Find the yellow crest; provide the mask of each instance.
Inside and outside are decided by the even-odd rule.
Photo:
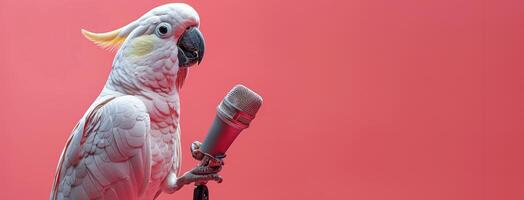
[[[104,33],[93,33],[83,29],[81,31],[82,33],[85,37],[99,46],[105,49],[113,50],[119,48],[121,44],[125,41],[126,37],[119,36],[120,32],[121,32],[122,28],[116,30]]]

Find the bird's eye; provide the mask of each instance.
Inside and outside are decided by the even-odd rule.
[[[169,36],[171,32],[171,28],[172,28],[170,24],[168,23],[163,22],[159,24],[158,24],[155,30],[155,34],[159,37],[164,38]]]

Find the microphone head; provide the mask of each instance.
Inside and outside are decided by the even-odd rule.
[[[255,116],[262,104],[262,97],[253,91],[243,85],[239,84],[232,88],[220,104],[217,109],[219,116],[227,122],[231,123],[236,126],[243,129],[248,127],[250,122],[254,119]]]

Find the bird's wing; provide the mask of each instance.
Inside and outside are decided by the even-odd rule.
[[[104,101],[92,109],[76,127],[66,145],[59,164],[55,178],[55,183],[51,195],[51,199],[98,199],[103,196],[107,199],[135,199],[143,193],[150,176],[150,163],[149,140],[150,120],[145,105],[138,98],[131,96],[122,96]]]

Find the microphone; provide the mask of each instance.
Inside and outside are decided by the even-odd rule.
[[[200,151],[215,158],[224,158],[226,152],[241,131],[248,128],[262,104],[262,97],[248,88],[240,84],[238,84],[232,88],[220,103],[217,108],[217,114],[207,135],[200,147]],[[193,200],[209,200],[209,192],[205,183],[202,184],[197,184],[194,190],[193,196]]]
[[[242,130],[248,128],[262,104],[263,98],[253,91],[243,85],[239,84],[232,88],[217,107],[217,114],[210,129],[205,139],[200,148],[201,151],[214,157],[224,157],[227,150]]]

